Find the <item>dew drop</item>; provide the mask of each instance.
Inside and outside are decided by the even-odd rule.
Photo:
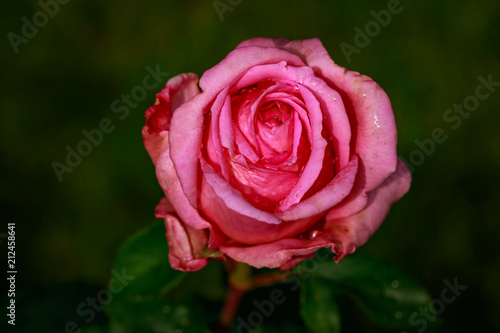
[[[309,236],[309,239],[312,240],[316,238],[318,236],[319,232],[318,230],[315,230],[311,231],[311,232]]]
[[[297,90],[300,88],[298,86],[294,86],[294,89]]]
[[[244,189],[244,193],[248,194],[252,194],[250,193],[252,192],[250,188],[246,187]]]
[[[293,195],[293,197],[295,200],[298,196],[300,194],[297,192],[296,191]]]
[[[270,193],[272,194],[270,195],[274,196],[278,193],[274,191]]]
[[[362,96],[365,97],[368,95],[364,93]]]

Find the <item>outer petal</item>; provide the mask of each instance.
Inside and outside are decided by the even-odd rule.
[[[208,260],[207,258],[198,257],[197,253],[207,246],[207,233],[203,230],[197,230],[182,224],[174,215],[167,214],[165,218],[166,236],[169,247],[169,260],[172,268],[185,271],[195,271],[201,269],[207,264]]]
[[[251,46],[243,49],[238,48],[229,53],[224,60],[204,73],[200,80],[200,86],[204,92],[208,91],[217,93],[226,87],[232,85],[234,81],[249,69],[258,65],[277,63],[284,61],[291,65],[298,66],[305,66],[304,62],[299,57],[284,50],[278,49],[274,47],[268,48],[257,46]]]
[[[318,237],[332,240],[335,244],[333,251],[336,255],[336,261],[340,260],[345,256],[354,252],[356,248],[364,244],[373,234],[379,227],[387,215],[392,204],[403,196],[409,189],[411,181],[411,176],[410,172],[404,163],[399,158],[396,172],[385,180],[378,188],[368,193],[368,203],[365,209],[354,215],[349,217],[337,219],[328,219],[328,214],[324,227],[324,232]]]
[[[202,92],[180,106],[172,117],[171,124],[171,134],[169,139],[170,147],[170,157],[178,173],[178,178],[186,197],[191,205],[195,208],[197,207],[198,158],[199,153],[202,145],[204,114],[209,107],[212,100],[211,96]]]
[[[153,161],[155,163],[163,148],[165,136],[158,135],[165,130],[169,130],[172,114],[180,104],[191,98],[199,92],[198,85],[198,77],[191,72],[186,74],[181,74],[170,79],[166,84],[162,91],[156,95],[156,103],[147,110],[145,114],[146,119],[146,123],[142,131],[143,138],[145,146]]]
[[[212,226],[212,225],[199,215],[198,211],[192,207],[182,189],[172,162],[170,158],[168,140],[168,131],[163,131],[160,135],[166,136],[164,148],[161,155],[157,159],[156,171],[158,180],[168,200],[182,221],[188,226],[194,229],[209,229],[210,233],[209,247],[213,249],[219,246],[222,241],[222,237]],[[167,207],[164,203],[157,207],[157,214],[160,207],[164,212],[168,212]]]
[[[267,267],[270,268],[276,268],[280,267],[283,270],[289,269],[308,257],[314,254],[315,251],[321,248],[334,246],[332,242],[326,239],[316,239],[312,240],[304,239],[296,239],[286,238],[270,243],[252,246],[221,246],[219,250],[236,261],[246,263],[257,268]]]

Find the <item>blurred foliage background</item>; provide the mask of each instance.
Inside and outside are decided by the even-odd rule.
[[[381,228],[359,252],[396,265],[413,276],[430,290],[433,297],[440,298],[445,279],[469,286],[442,314],[440,332],[500,331],[500,267],[499,262],[500,226],[498,222],[500,145],[498,107],[500,100],[499,88],[454,130],[443,118],[445,111],[475,92],[479,75],[500,82],[500,45],[499,41],[500,1],[445,1],[401,0],[402,10],[348,61],[339,44],[343,42],[355,46],[355,26],[364,31],[366,23],[375,20],[370,12],[386,9],[390,1],[244,1],[224,13],[221,20],[211,0],[179,1],[73,0],[59,6],[57,13],[15,52],[7,34],[11,32],[22,37],[23,16],[33,23],[33,15],[42,9],[38,1],[25,1],[3,2],[0,23],[2,38],[0,53],[1,81],[0,99],[1,191],[3,234],[7,222],[15,222],[17,234],[17,332],[63,332],[66,321],[77,321],[84,332],[105,332],[107,317],[101,312],[90,325],[85,325],[75,312],[77,305],[106,286],[117,247],[129,235],[152,221],[154,208],[161,196],[152,164],[143,147],[140,131],[144,121],[144,111],[154,102],[157,89],[150,91],[122,120],[111,108],[112,102],[142,83],[148,66],[168,72],[170,77],[183,72],[202,73],[217,63],[242,40],[258,36],[297,39],[319,37],[337,64],[370,76],[385,89],[392,101],[399,132],[398,151],[406,160],[418,147],[414,141],[428,139],[435,128],[442,128],[448,137],[414,170],[412,189],[393,209]],[[97,128],[102,118],[109,118],[115,127],[88,156],[59,182],[51,165],[55,160],[65,165],[66,145],[75,148],[85,137],[81,131]],[[356,316],[344,312],[346,332],[357,331]],[[366,331],[384,331],[368,322],[363,326]],[[2,239],[2,252],[6,253],[6,242]]]

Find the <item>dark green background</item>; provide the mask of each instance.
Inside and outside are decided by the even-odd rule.
[[[444,111],[474,94],[479,75],[500,81],[500,46],[499,41],[500,3],[496,1],[437,1],[401,0],[402,12],[392,16],[390,23],[348,62],[339,45],[342,41],[354,45],[355,27],[362,29],[373,19],[369,11],[385,9],[389,1],[243,1],[220,20],[211,1],[123,1],[73,0],[59,7],[59,12],[15,53],[7,37],[9,31],[21,35],[23,15],[30,20],[40,8],[36,1],[3,2],[0,21],[2,41],[0,52],[1,80],[0,104],[1,170],[2,234],[6,223],[15,221],[17,230],[17,332],[61,332],[68,320],[82,321],[75,313],[75,306],[108,284],[111,264],[118,246],[126,237],[152,220],[154,207],[161,196],[152,164],[143,147],[140,131],[144,121],[144,112],[154,101],[154,90],[122,121],[111,109],[111,102],[141,83],[148,66],[158,66],[171,76],[190,71],[200,75],[218,62],[242,40],[256,36],[296,39],[319,37],[337,64],[370,76],[385,89],[392,101],[399,133],[399,153],[406,158],[417,148],[415,141],[429,138],[434,128],[442,128],[448,137],[414,172],[411,191],[395,206],[381,228],[359,252],[399,266],[427,287],[439,299],[444,279],[457,280],[469,288],[443,312],[441,332],[500,331],[499,245],[500,227],[498,223],[500,143],[498,110],[500,89],[495,92],[455,130],[443,120]],[[60,183],[51,166],[52,161],[64,162],[67,144],[74,148],[84,137],[81,131],[96,128],[102,118],[110,118],[116,128]],[[106,317],[100,314],[87,332],[99,332],[106,324]],[[2,239],[2,251],[6,256],[6,241]],[[2,326],[6,320],[2,311]]]

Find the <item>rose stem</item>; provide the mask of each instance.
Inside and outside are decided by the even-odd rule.
[[[231,327],[237,312],[241,299],[245,292],[251,289],[252,282],[250,266],[232,260],[227,262],[227,268],[229,276],[228,278],[229,288],[219,319],[220,326],[220,332]]]
[[[271,285],[284,280],[283,272],[278,272],[257,276],[252,278],[250,266],[239,262],[229,261],[227,267],[229,274],[229,288],[219,319],[219,326],[215,332],[226,332],[231,326],[237,313],[240,302],[245,292],[257,288]]]

